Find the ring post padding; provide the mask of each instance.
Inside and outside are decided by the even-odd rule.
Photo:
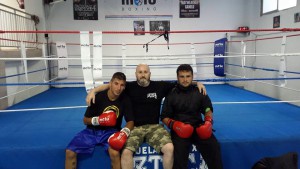
[[[49,80],[45,78],[48,76],[46,74],[46,72],[48,69],[48,65],[47,62],[49,61],[45,60],[44,61],[45,69],[46,71],[44,71],[43,72],[43,76],[44,82],[47,82]],[[47,44],[43,43],[41,49],[42,47],[42,56],[43,58],[47,58],[46,53],[46,45]]]
[[[197,65],[195,52],[195,48],[193,43],[191,43],[191,50],[192,62],[193,72],[196,73],[197,73]]]
[[[81,31],[80,34],[81,57],[82,67],[83,74],[86,91],[89,92],[90,90],[94,88],[94,82],[92,73],[92,69],[90,57],[90,49],[89,36],[89,32],[87,31]]]
[[[225,65],[225,59],[224,59],[226,47],[227,38],[223,38],[216,41],[215,40],[214,47],[214,73],[217,77],[218,76],[224,77],[225,75],[224,71]]]
[[[97,31],[99,32],[94,31],[93,34],[93,77],[95,84],[95,86],[97,86],[101,84],[103,84],[103,58],[102,45],[103,47],[102,41],[103,37],[102,32]]]
[[[126,66],[126,48],[127,50],[126,44],[122,44],[122,71],[126,74],[127,74],[126,69],[127,71]]]
[[[62,42],[58,41],[57,43],[56,41],[56,45],[57,55],[59,59],[60,57],[60,60],[58,60],[58,78],[60,79],[64,79],[68,77],[68,60],[66,59],[62,59],[64,58],[68,58],[67,49],[66,43],[64,42]]]
[[[281,56],[280,58],[279,73],[279,78],[286,78],[286,56]],[[282,38],[281,49],[281,53],[283,54],[285,53],[286,41],[286,36],[283,36]],[[282,87],[286,86],[287,82],[287,80],[279,80],[280,86]]]
[[[28,83],[28,71],[27,62],[26,57],[27,59],[26,52],[25,44],[22,40],[20,44],[21,44],[21,55],[24,60],[22,61],[23,63],[24,70],[26,82]]]
[[[245,55],[246,51],[246,43],[243,41],[241,41],[241,55],[242,55],[241,59],[241,63],[243,71],[243,76],[245,79],[246,75],[245,77],[246,72],[245,74],[246,69],[245,71],[246,59]]]

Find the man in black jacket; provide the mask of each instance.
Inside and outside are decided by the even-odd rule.
[[[178,84],[169,94],[166,98],[162,110],[161,119],[171,130],[171,137],[174,147],[174,162],[173,169],[184,169],[188,168],[188,158],[191,145],[194,144],[203,157],[209,169],[223,169],[220,150],[220,146],[216,138],[212,133],[213,115],[212,117],[213,109],[211,101],[208,95],[202,95],[196,86],[192,85],[193,77],[193,70],[191,66],[187,64],[182,64],[177,69],[177,76]],[[203,121],[202,115],[204,115],[204,119]]]

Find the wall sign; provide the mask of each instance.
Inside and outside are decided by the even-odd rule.
[[[200,16],[200,0],[180,0],[179,2],[179,6],[180,18],[199,18]]]
[[[73,0],[73,6],[74,16],[74,20],[98,20],[98,5],[97,0]]]

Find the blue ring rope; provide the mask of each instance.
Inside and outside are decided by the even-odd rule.
[[[266,68],[262,68],[250,66],[244,66],[244,68],[246,68],[258,70],[271,71],[278,72],[280,71],[276,69]],[[0,76],[0,79],[9,78],[22,75],[25,75],[25,73],[19,73],[21,74],[17,74],[5,76]],[[33,71],[28,72],[28,74],[35,73],[41,71],[45,71],[46,69],[46,68],[42,69],[41,69]],[[177,64],[163,64],[161,65],[148,65],[151,66],[158,66],[156,67],[160,66],[167,65],[173,66],[174,65],[179,65]],[[300,72],[288,71],[284,71],[285,73],[296,74],[300,74]],[[242,68],[243,66],[236,64],[227,64],[226,62],[226,65],[240,67]],[[195,65],[201,65],[214,64],[212,63],[199,63],[197,64]],[[106,66],[122,66],[120,65],[103,65]],[[53,66],[47,69],[51,69],[52,69],[58,66]],[[82,66],[80,65],[68,65],[71,66]],[[137,66],[135,65],[126,65],[129,66]]]
[[[25,75],[25,73],[19,73],[21,74],[16,74],[5,76],[0,76],[0,79],[9,78],[17,76]],[[28,74],[34,73],[47,70],[46,68],[44,68],[42,69],[36,70],[28,72]],[[58,66],[54,66],[49,68],[48,69],[51,69],[56,67]]]
[[[246,68],[260,70],[268,71],[272,71],[279,72],[279,70],[275,69],[267,68],[263,68],[248,66],[243,66]],[[288,71],[283,71],[286,73],[296,74],[300,74],[300,72]],[[243,67],[241,65],[233,64],[226,64],[230,66]]]

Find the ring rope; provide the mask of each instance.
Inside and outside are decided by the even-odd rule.
[[[207,33],[226,32],[242,32],[240,33],[247,32],[271,32],[275,31],[286,32],[291,32],[300,31],[300,28],[283,28],[279,29],[259,29],[239,30],[204,30],[184,31],[168,31],[168,33]],[[25,31],[20,31],[10,30],[8,31],[0,30],[0,33],[37,33],[41,34],[39,33],[45,34],[43,33],[54,34],[80,34],[80,31],[73,31],[51,30],[44,31],[46,30]],[[102,31],[103,34],[132,34],[137,33],[136,31]],[[166,31],[144,31],[141,33],[150,33],[150,34],[154,33],[159,34],[159,33],[163,33]],[[91,33],[92,35],[93,31],[88,31],[90,35]]]
[[[11,75],[5,76],[0,76],[0,79],[9,78],[17,76],[25,75],[25,73],[20,73],[18,74]],[[44,71],[47,69],[45,68],[37,70],[36,70],[28,72],[27,71],[28,74],[35,73],[40,71]]]
[[[34,88],[39,86],[41,85],[36,85],[31,87],[30,87],[26,89],[21,90],[13,93],[12,94],[1,97],[0,100],[3,99],[7,98],[14,95],[21,93]],[[52,79],[48,81],[45,82],[49,82],[57,79],[59,77],[57,77]]]
[[[251,101],[233,102],[212,102],[212,104],[224,105],[225,104],[269,104],[286,103],[295,103],[300,102],[300,100],[290,100],[286,101]],[[34,111],[49,110],[53,110],[68,109],[72,109],[85,108],[88,106],[70,106],[68,107],[56,107],[44,108],[40,108],[22,109],[18,109],[4,110],[0,110],[0,114],[2,112],[12,112],[29,111]]]
[[[163,66],[163,68],[175,68],[179,65],[177,64],[159,64],[153,65],[149,64],[149,66],[153,68],[157,68]],[[18,73],[20,74],[16,74],[4,76],[0,76],[0,79],[12,78],[12,77],[25,75],[25,73]],[[118,65],[114,64],[115,65],[103,65],[103,68],[108,69],[116,69],[116,67],[122,67],[122,65]],[[136,67],[136,65],[126,65],[125,68],[131,69],[135,69]],[[32,73],[41,72],[39,71],[44,71],[46,70],[45,68],[43,69],[36,70],[34,71],[28,72],[28,74]],[[82,65],[67,65],[71,68],[78,67],[82,67]],[[195,65],[211,65],[214,63],[199,63]],[[57,67],[58,66],[53,66],[47,69],[52,69]],[[68,78],[70,77],[69,75]],[[197,74],[199,74],[198,72]],[[93,67],[93,64],[92,65]]]
[[[69,107],[57,107],[45,108],[41,108],[25,109],[21,109],[5,110],[0,110],[0,112],[12,112],[27,111],[33,111],[48,110],[53,110],[66,109],[81,108],[85,108],[88,106],[73,106]]]
[[[212,104],[266,104],[281,103],[293,103],[300,102],[300,100],[290,100],[286,101],[250,101],[234,102],[212,102]]]
[[[266,68],[262,68],[250,66],[243,66],[235,64],[231,64],[225,63],[228,65],[233,66],[246,68],[258,70],[271,71],[279,72],[280,71],[276,69]],[[284,73],[296,74],[300,74],[300,72],[288,71],[284,71]]]
[[[151,45],[184,45],[184,44],[188,45],[193,44],[197,45],[202,44],[212,44],[215,42],[199,42],[197,43],[171,43],[167,44],[163,43],[157,44],[148,44]],[[239,43],[243,41],[244,42],[258,41],[262,40],[266,40],[273,39],[282,38],[282,36],[276,36],[278,37],[266,38],[259,38],[247,40],[240,40],[228,41],[229,43],[232,42],[239,42]],[[40,44],[44,44],[44,42],[40,42],[24,41],[16,40],[12,39],[0,38],[0,40],[4,40],[17,42],[34,43]],[[300,36],[300,34],[295,34],[291,35],[287,35],[286,37],[291,37]],[[125,44],[104,44],[102,45],[106,46],[104,45],[109,45],[114,46],[112,45],[117,45],[121,46]],[[67,45],[81,45],[78,43],[67,43]],[[144,45],[142,44],[126,44],[127,45]],[[50,44],[55,44],[54,42],[50,42]],[[263,35],[258,35],[261,36],[267,35],[265,34]],[[93,45],[92,43],[91,45]]]
[[[3,99],[7,98],[14,95],[21,93],[34,88],[39,86],[40,85],[37,85],[30,87],[26,89],[24,89],[20,91],[13,93],[12,94],[1,97],[0,100]]]
[[[260,83],[262,83],[267,84],[273,86],[282,88],[294,91],[299,92],[300,92],[300,90],[295,89],[287,87],[274,84],[265,82],[258,80],[253,80]],[[244,78],[241,76],[235,75],[226,73],[225,74],[230,76]]]
[[[196,80],[194,81],[207,82],[222,82],[239,81],[248,81],[265,80],[299,80],[300,78],[300,77],[283,77],[281,78],[224,78],[218,79],[220,78],[204,79]],[[36,82],[29,82],[27,83],[0,83],[0,86],[15,86],[22,85],[26,86],[35,85],[79,85],[86,84],[83,82],[50,82],[46,83]]]
[[[188,54],[173,54],[157,55],[146,55],[142,57],[161,57],[176,56],[187,56],[187,57],[193,54],[189,53],[186,53]],[[215,53],[212,52],[208,53],[202,53],[194,54],[200,56],[202,55],[205,56],[210,56],[214,54]],[[118,55],[110,55],[108,56],[102,56],[105,57],[109,58],[113,57],[116,57],[117,58],[122,56]],[[141,57],[141,55],[128,55],[125,57]],[[76,56],[80,57],[82,55],[67,55],[70,56]],[[92,53],[91,56],[94,56]]]
[[[155,56],[149,57],[150,56],[141,57],[133,56],[135,57],[125,58],[121,58],[121,55],[119,58],[115,57],[110,57],[100,59],[102,60],[173,60],[184,59],[188,59],[186,55],[186,57],[174,57],[166,55],[166,57],[161,57],[161,55],[157,56]],[[0,60],[18,60],[16,61],[23,60],[100,60],[97,58],[43,58],[33,57],[31,58],[0,58]],[[288,54],[276,53],[277,54],[263,55],[247,55],[241,57],[256,57],[272,56],[276,57],[287,56],[300,56],[300,53],[292,53]],[[199,55],[195,54],[197,56],[194,58],[200,58],[198,59],[205,58],[235,58],[240,57],[242,56],[203,56],[199,57]]]

